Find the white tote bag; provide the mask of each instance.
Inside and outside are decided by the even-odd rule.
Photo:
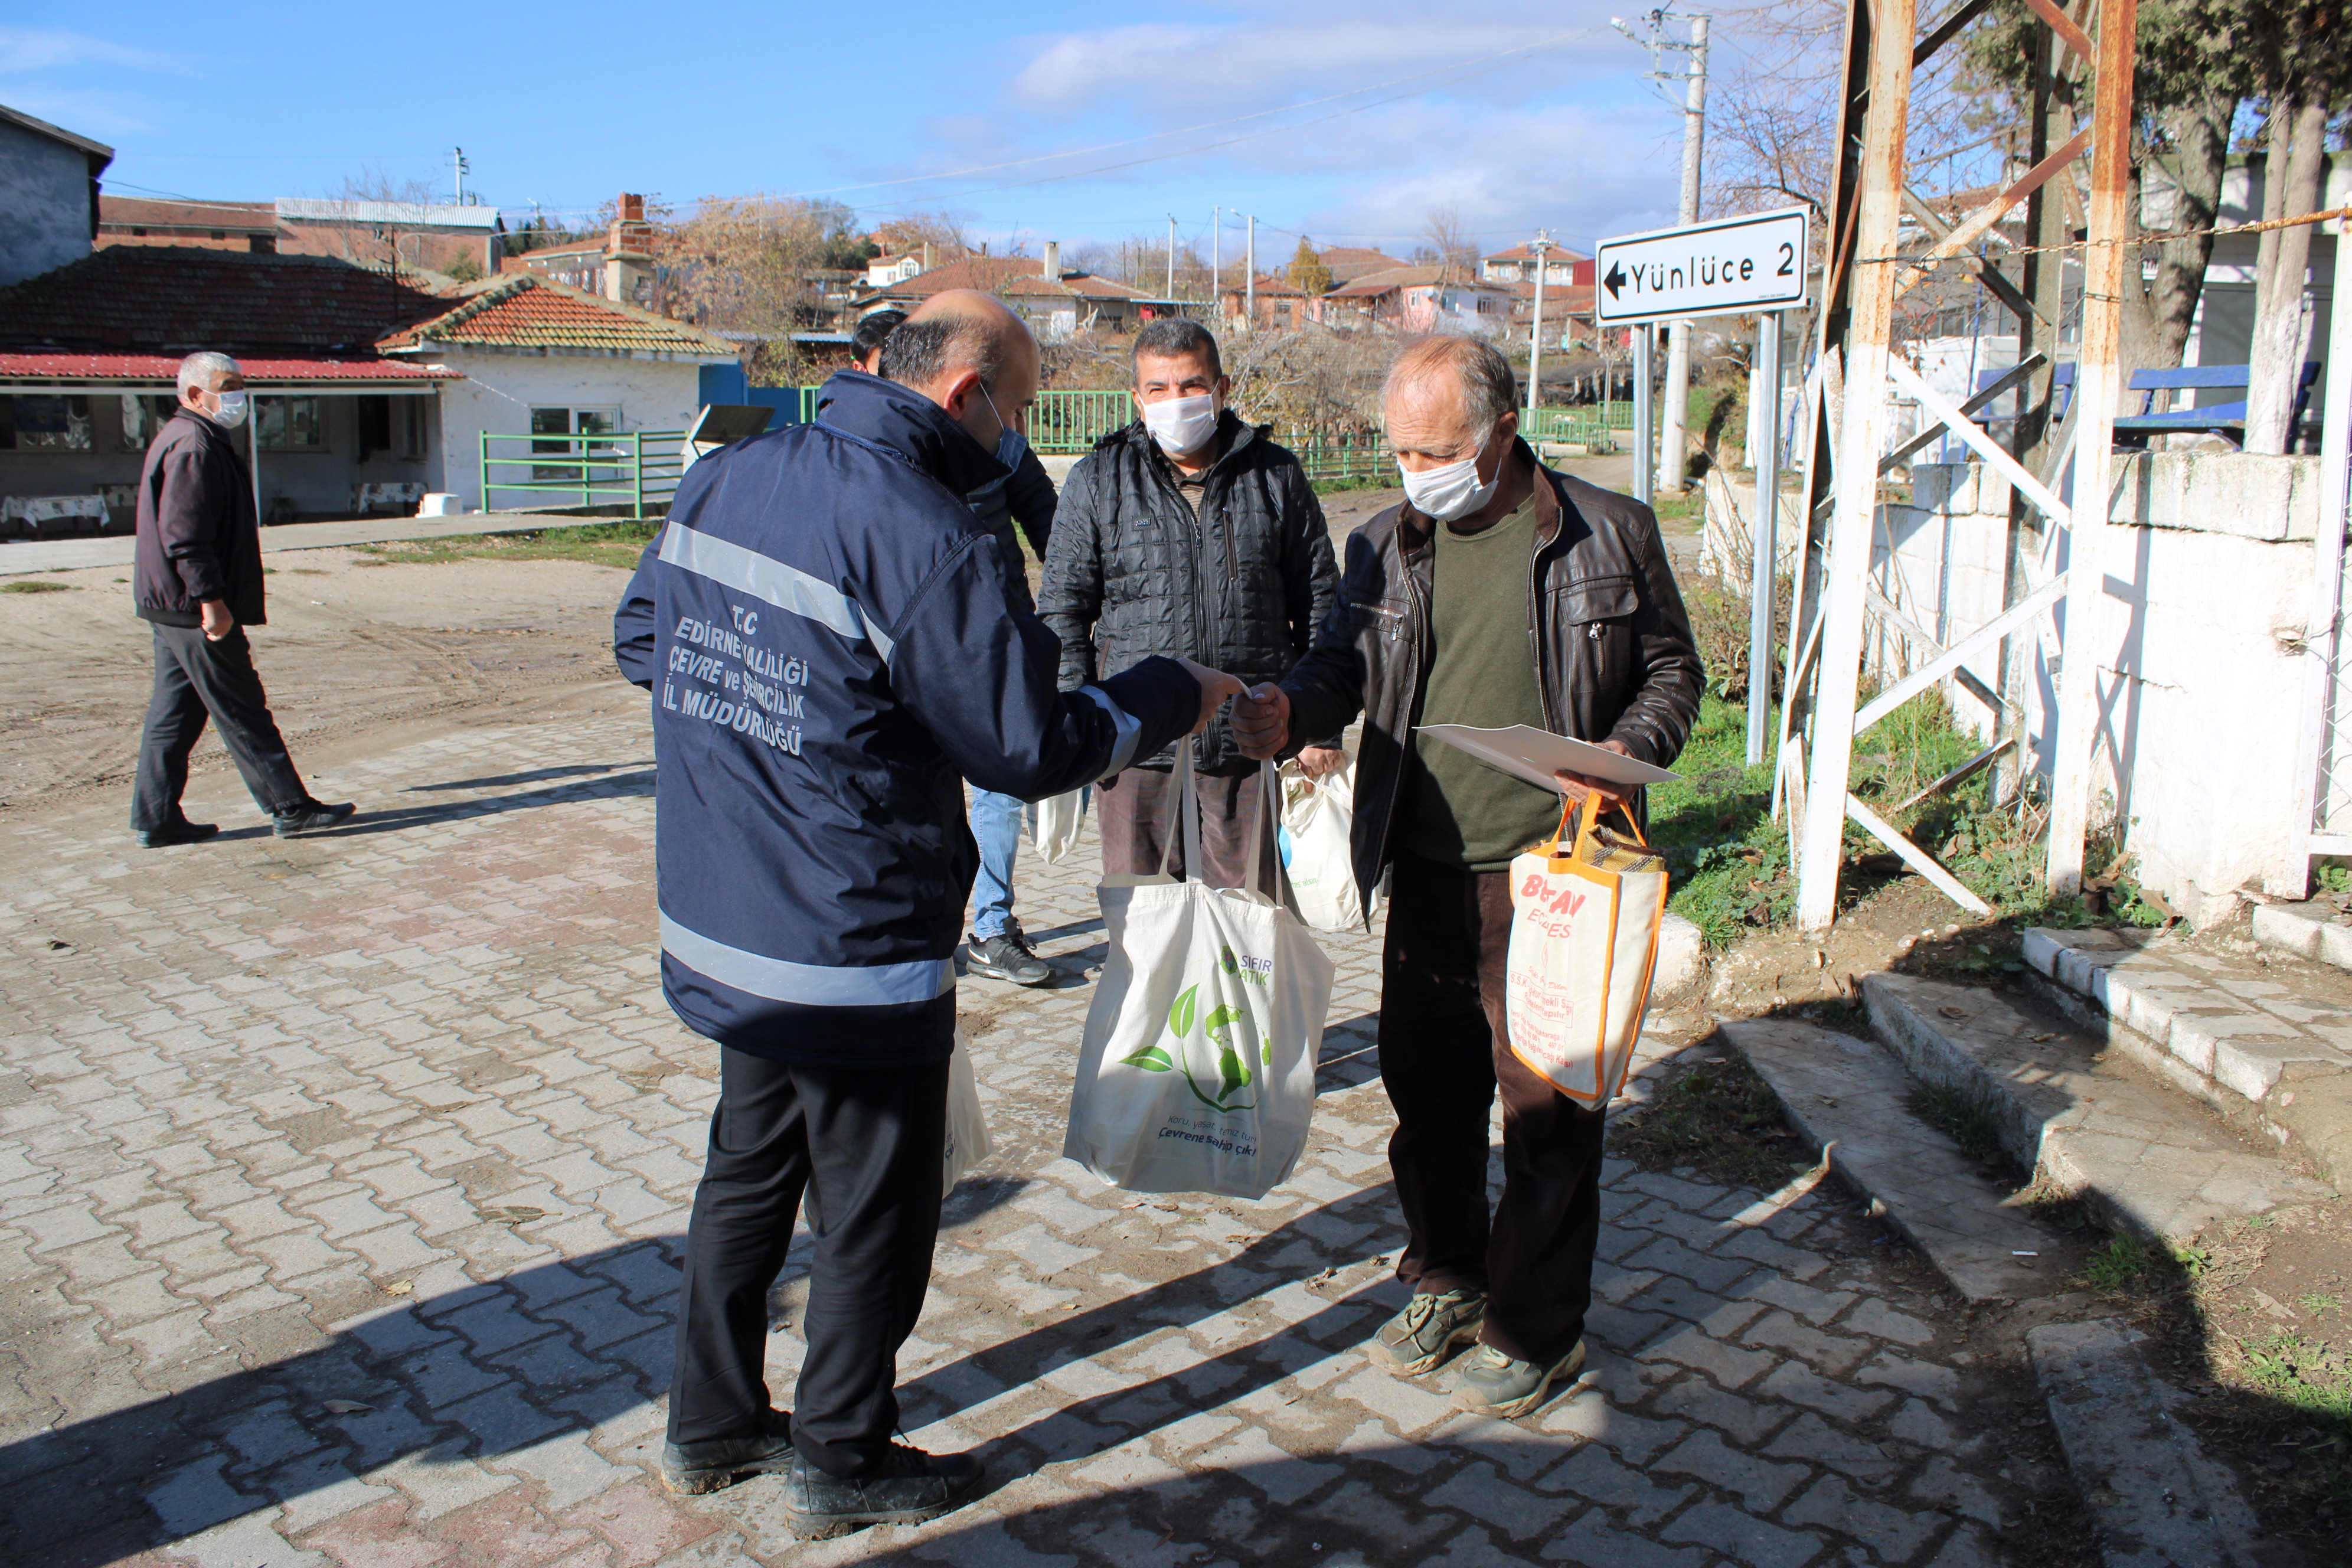
[[[1037,802],[1031,809],[1034,816],[1034,848],[1046,863],[1059,863],[1076,850],[1083,824],[1088,790],[1085,787]]]
[[[970,1043],[960,1027],[955,1033],[949,1083],[943,1165],[942,1197],[950,1194],[959,1181],[992,1150],[977,1092],[975,1073],[971,1065]]]
[[[1063,1152],[1112,1184],[1144,1192],[1200,1192],[1256,1199],[1286,1179],[1302,1152],[1314,1106],[1317,1061],[1335,968],[1291,909],[1265,889],[1222,889],[1167,876],[1157,876],[1106,878],[1098,891],[1109,951],[1086,1024]],[[1190,747],[1179,747],[1169,836],[1182,831],[1187,870],[1202,865]],[[1271,764],[1262,767],[1261,840],[1252,866],[1255,883],[1280,803]]]
[[[1360,932],[1365,929],[1363,900],[1356,880],[1351,839],[1356,764],[1351,751],[1344,765],[1318,780],[1309,781],[1295,760],[1281,765],[1284,801],[1283,820],[1289,842],[1286,865],[1298,911],[1307,925],[1325,931]]]
[[[1506,999],[1509,1044],[1514,1054],[1569,1097],[1591,1107],[1605,1105],[1623,1084],[1646,1005],[1669,886],[1664,859],[1635,834],[1630,841],[1597,826],[1598,809],[1589,795],[1572,847],[1562,846],[1570,807],[1552,840],[1516,857],[1510,869],[1513,918],[1507,956]]]

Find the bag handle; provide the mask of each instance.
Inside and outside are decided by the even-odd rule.
[[[1570,798],[1563,792],[1561,817],[1549,843],[1543,847],[1549,858],[1562,858],[1559,843],[1567,835],[1571,816],[1575,816],[1579,823],[1570,857],[1581,863],[1593,864],[1586,852],[1601,818],[1608,814],[1599,806],[1598,793],[1588,790],[1580,802]],[[1623,817],[1635,842],[1647,847],[1646,839],[1630,809],[1622,805],[1612,808]]]
[[[1158,872],[1164,878],[1171,874],[1172,854],[1180,831],[1182,837],[1186,879],[1200,879],[1200,813],[1193,769],[1192,746],[1189,738],[1177,744],[1170,806],[1170,825],[1163,836],[1163,851]]]

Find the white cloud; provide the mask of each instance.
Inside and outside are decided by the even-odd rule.
[[[137,117],[120,93],[27,89],[12,86],[8,94],[10,107],[79,134],[100,139],[123,137],[153,128],[151,121]]]
[[[129,47],[65,29],[0,27],[0,72],[24,72],[89,65],[101,65],[171,74],[188,74],[191,67],[185,60],[151,51]]]

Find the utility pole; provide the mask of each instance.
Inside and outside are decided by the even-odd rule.
[[[1707,16],[1692,16],[1688,51],[1679,222],[1687,226],[1698,219],[1709,24]],[[1679,320],[1672,324],[1663,415],[1664,436],[1661,456],[1661,482],[1670,491],[1680,494],[1686,487],[1685,445],[1692,322]]]
[[[1222,206],[1213,208],[1212,240],[1212,282],[1210,304],[1213,321],[1222,321],[1221,270]]]
[[[455,175],[455,204],[464,205],[465,195],[463,183],[466,174],[471,170],[461,147],[453,147],[452,154]]]
[[[1175,297],[1175,283],[1174,277],[1177,221],[1172,214],[1169,216],[1169,237],[1166,258],[1166,299],[1172,302]]]
[[[1244,317],[1250,330],[1254,331],[1256,320],[1255,306],[1257,272],[1255,260],[1255,215],[1246,215],[1248,220],[1245,258],[1246,279],[1244,304]]]
[[[1548,253],[1552,247],[1548,229],[1542,229],[1529,246],[1536,258],[1536,289],[1534,299],[1534,315],[1531,331],[1527,424],[1526,435],[1532,441],[1540,435],[1535,426],[1539,398],[1540,366],[1542,341],[1543,297]]]

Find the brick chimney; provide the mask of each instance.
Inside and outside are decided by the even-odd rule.
[[[937,264],[935,260],[935,248],[933,241],[926,240],[921,243],[920,257],[921,269],[926,272],[933,269]]]
[[[608,232],[604,268],[604,296],[616,301],[639,306],[648,305],[652,270],[653,227],[645,216],[644,196],[624,192],[617,197],[617,214]]]
[[[1047,279],[1058,280],[1061,270],[1059,241],[1047,241],[1044,243],[1041,275]]]

